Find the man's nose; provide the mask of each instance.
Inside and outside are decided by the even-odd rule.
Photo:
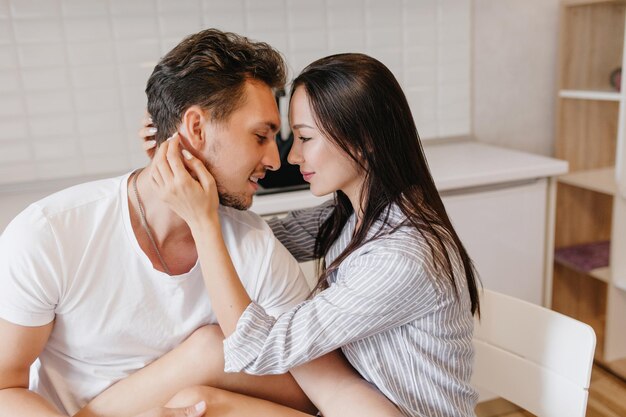
[[[266,148],[263,163],[266,169],[273,171],[275,171],[279,169],[281,165],[280,157],[276,140],[269,140]]]

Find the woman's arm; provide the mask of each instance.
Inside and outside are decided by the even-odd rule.
[[[311,299],[307,300],[276,318],[270,317],[257,303],[251,303],[237,323],[236,329],[224,342],[226,372],[242,371],[258,375],[280,373],[307,362],[345,345],[406,324],[435,310],[440,302],[439,293],[425,274],[420,265],[395,253],[387,253],[383,247],[380,253],[373,251],[343,264],[339,269],[337,281]]]
[[[221,236],[217,209],[218,199],[214,180],[201,162],[188,154],[184,166],[180,156],[178,139],[162,144],[155,158],[153,177],[163,200],[189,224],[196,244],[205,283],[217,317],[225,336],[225,368],[227,372],[243,372],[255,374],[270,374],[285,373],[294,367],[317,358],[344,345],[407,323],[434,310],[439,302],[439,294],[420,264],[394,251],[387,251],[382,244],[379,251],[371,251],[340,267],[342,279],[312,299],[306,301],[275,319],[250,300],[238,277]],[[196,182],[187,171],[185,165],[198,177]]]
[[[337,350],[291,370],[291,374],[324,416],[329,417],[339,416],[344,417],[364,417],[368,416],[393,417],[402,417],[401,412],[377,389],[362,378],[350,365],[338,349]]]
[[[188,153],[184,153],[187,167],[197,175],[198,182],[194,181],[188,173],[180,158],[178,141],[175,137],[169,145],[165,144],[157,153],[157,169],[152,176],[156,184],[163,192],[164,199],[174,204],[174,210],[188,222],[195,240],[206,285],[220,324],[226,335],[233,332],[243,312],[251,302],[238,277],[221,236],[217,212],[217,194],[214,180],[206,170],[203,164]],[[334,352],[302,365],[292,371],[300,385],[327,417],[340,416],[383,416],[396,417],[402,414],[377,390],[361,378],[350,366],[340,353]]]
[[[219,198],[215,181],[202,162],[186,150],[181,150],[178,132],[159,146],[150,169],[150,173],[156,192],[189,226],[194,239],[205,284],[215,313],[224,335],[229,335],[234,331],[237,321],[251,300],[240,280],[230,257],[223,238],[218,214]],[[192,177],[189,171],[193,173],[197,180]],[[185,159],[181,159],[181,152]]]

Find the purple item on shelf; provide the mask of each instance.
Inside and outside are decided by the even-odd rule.
[[[581,271],[588,272],[598,268],[609,266],[610,241],[600,241],[557,249],[555,252],[555,260],[560,263]]]

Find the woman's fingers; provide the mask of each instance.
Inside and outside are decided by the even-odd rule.
[[[189,175],[182,161],[181,156],[180,138],[177,136],[171,138],[169,145],[166,157],[175,178],[181,180]]]
[[[153,125],[153,121],[151,115],[146,111],[143,116],[142,119],[142,125],[145,126],[149,126]]]
[[[161,187],[165,184],[163,184],[163,180],[160,174],[156,168],[152,165],[149,168],[150,175],[155,185],[156,183],[157,187]]]
[[[207,406],[205,401],[202,401],[194,405],[188,407],[178,408],[174,408],[158,407],[147,411],[135,416],[136,417],[200,417],[205,416]]]
[[[184,163],[191,173],[200,183],[202,187],[205,191],[211,189],[214,185],[215,181],[213,177],[202,162],[197,158],[196,158],[187,150],[183,149],[182,154],[184,158]]]
[[[153,158],[155,153],[154,149],[156,145],[155,135],[157,131],[157,129],[154,125],[149,113],[146,112],[142,119],[142,127],[138,130],[138,135],[142,140],[142,146],[150,158]]]
[[[154,158],[153,164],[160,174],[160,175],[163,180],[163,184],[166,185],[170,184],[173,180],[174,175],[173,174],[171,168],[167,159],[167,154],[169,147],[171,144],[171,139],[178,135],[176,133],[161,144]]]
[[[143,143],[143,147],[145,151],[149,151],[155,148],[156,146],[156,140],[145,140]]]
[[[154,136],[157,132],[157,128],[152,126],[144,126],[139,129],[138,134],[139,137],[144,139],[144,141],[148,141],[149,140],[154,139]]]
[[[206,408],[206,403],[203,401],[193,406],[183,408],[171,409],[166,409],[162,417],[201,417],[205,415]]]

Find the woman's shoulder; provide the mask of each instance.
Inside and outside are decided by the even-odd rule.
[[[390,257],[400,256],[404,256],[419,263],[423,262],[425,256],[428,256],[428,244],[422,233],[411,223],[405,214],[397,204],[389,204],[381,213],[378,219],[371,229],[368,234],[369,240],[361,249],[361,254],[365,254],[370,253],[384,256],[385,254]]]
[[[419,270],[423,279],[429,280],[442,291],[447,291],[447,285],[441,286],[446,280],[441,280],[442,272],[436,264],[436,259],[448,259],[452,264],[454,275],[458,276],[462,269],[457,251],[452,244],[444,239],[444,248],[427,238],[428,234],[410,222],[399,206],[391,204],[381,214],[377,223],[370,232],[370,240],[351,254],[345,261],[352,262],[376,262],[392,264],[396,263],[408,265]],[[442,234],[447,234],[445,230],[438,227],[437,231]],[[441,253],[442,249],[446,253]]]

